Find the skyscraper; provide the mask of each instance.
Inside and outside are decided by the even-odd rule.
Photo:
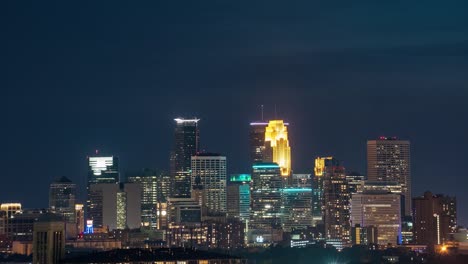
[[[191,182],[195,184],[196,183],[202,187],[205,204],[209,212],[217,212],[226,213],[226,187],[227,183],[226,166],[226,157],[219,154],[207,153],[200,153],[191,157]]]
[[[365,191],[361,193],[352,194],[351,207],[351,223],[354,228],[357,224],[361,227],[377,227],[377,242],[379,245],[386,246],[390,244],[395,247],[399,241],[401,230],[401,220],[400,195],[386,191],[372,190],[374,191]]]
[[[119,182],[120,178],[119,171],[119,157],[100,155],[97,150],[95,155],[87,157],[88,165],[88,173],[86,189],[87,188],[86,208],[85,212],[87,216],[87,219],[90,219],[88,215],[93,209],[90,206],[90,185],[94,184],[109,183],[115,183]]]
[[[49,208],[55,213],[63,216],[66,222],[75,223],[75,215],[76,193],[76,185],[70,180],[66,177],[61,177],[50,184],[49,193]]]
[[[158,203],[165,203],[169,194],[170,182],[170,178],[167,174],[163,173],[159,173],[155,171],[147,169],[145,169],[141,172],[137,173],[127,177],[127,181],[131,183],[140,183],[142,187],[141,207],[142,227],[154,229],[158,228],[157,227],[158,217],[156,208]]]
[[[312,214],[314,222],[314,226],[318,224],[323,223],[324,203],[324,177],[327,167],[339,166],[339,161],[331,157],[318,157],[315,159],[314,176],[312,182],[312,187],[313,191],[312,196]]]
[[[177,118],[175,120],[176,124],[174,136],[174,144],[170,159],[170,172],[172,179],[172,187],[171,189],[173,197],[187,198],[191,198],[191,157],[199,152],[199,132],[198,123],[200,119],[189,119]]]
[[[396,138],[381,137],[376,140],[369,140],[367,143],[367,169],[368,179],[371,181],[378,181],[397,182],[402,185],[404,200],[404,209],[405,215],[411,215],[411,183],[410,160],[410,142],[407,140],[399,140]]]
[[[430,192],[425,192],[423,196],[419,197],[413,198],[414,210],[414,242],[418,244],[431,245],[439,245],[449,240],[449,233],[456,231],[457,216],[456,213],[456,201],[455,197],[444,196],[440,194],[434,195]]]
[[[227,187],[227,212],[229,217],[239,218],[244,223],[249,220],[250,214],[250,194],[251,174],[234,174],[230,176],[230,180]]]
[[[271,154],[267,157],[264,156],[266,155],[265,148],[265,129],[268,123],[264,122],[251,122],[250,125],[250,132],[249,136],[250,146],[250,154],[251,164],[266,161],[271,161]]]
[[[66,224],[65,228],[66,230],[66,238],[75,238],[78,234],[75,209],[76,199],[76,184],[72,183],[67,177],[62,177],[50,184],[49,193],[49,207],[52,212],[62,216]]]
[[[115,183],[99,183],[97,184],[91,184],[89,193],[90,201],[90,210],[88,213],[88,220],[93,220],[93,226],[95,230],[104,230],[108,228],[109,230],[120,229],[127,227],[131,229],[139,228],[141,224],[141,185],[138,183],[125,183],[121,184]]]
[[[323,216],[325,227],[326,238],[330,240],[337,240],[345,243],[349,242],[350,236],[350,226],[349,219],[350,215],[349,206],[350,194],[348,185],[346,179],[345,168],[339,165],[338,161],[331,159],[331,166],[325,166],[321,177],[323,177],[323,194],[324,210]]]
[[[289,145],[287,125],[283,120],[270,120],[268,125],[265,129],[265,153],[272,153],[272,162],[276,163],[280,166],[281,170],[281,176],[287,177],[291,175],[291,149]],[[266,161],[271,161],[269,160],[263,160]]]
[[[312,189],[303,187],[296,187],[292,188],[284,188],[281,190],[282,194],[282,224],[284,232],[291,232],[292,230],[305,229],[312,226]]]
[[[283,187],[283,182],[281,176],[281,169],[279,165],[275,163],[257,163],[253,165],[252,181],[251,204],[251,216],[249,228],[269,230],[273,228],[277,228],[281,226],[281,190]]]
[[[119,182],[119,162],[118,157],[112,156],[105,156],[99,155],[96,151],[96,155],[91,156],[87,157],[89,169],[88,170],[88,178],[87,185],[91,184],[100,183],[114,183]]]

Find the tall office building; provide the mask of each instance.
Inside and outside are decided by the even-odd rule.
[[[281,176],[285,177],[289,177],[291,174],[291,149],[289,145],[287,124],[282,121],[284,120],[270,120],[268,125],[265,129],[265,153],[271,153],[272,160],[263,160],[266,161],[271,161],[278,164],[281,169]]]
[[[141,225],[141,185],[138,183],[124,183],[120,184],[116,183],[100,183],[96,184],[91,184],[89,193],[90,201],[90,210],[88,213],[88,220],[92,220],[94,230],[109,230],[126,228],[127,227],[131,229],[139,228]]]
[[[349,208],[350,194],[348,185],[346,179],[345,168],[339,164],[336,160],[331,159],[331,166],[327,166],[327,160],[325,160],[325,165],[322,176],[323,178],[323,197],[324,209],[323,217],[324,221],[326,238],[331,241],[340,241],[345,244],[349,241],[350,237]]]
[[[331,157],[318,157],[315,159],[314,176],[312,182],[312,187],[313,191],[312,196],[312,213],[314,224],[312,225],[323,224],[324,202],[324,179],[325,171],[326,167],[339,166],[339,161]]]
[[[195,184],[196,182],[201,187],[202,187],[205,205],[209,212],[217,212],[226,213],[226,195],[227,177],[226,172],[227,168],[226,161],[226,157],[219,154],[207,153],[200,153],[191,157],[191,182]]]
[[[377,227],[377,243],[385,247],[389,245],[395,246],[399,243],[401,228],[401,220],[400,195],[386,191],[365,191],[361,193],[352,194],[351,207],[351,223],[354,228],[357,224],[361,227]]]
[[[262,229],[266,230],[281,227],[281,190],[283,187],[283,183],[281,175],[281,169],[279,165],[275,163],[257,163],[253,165],[252,181],[251,204],[251,216],[249,226],[249,228],[256,229]]]
[[[365,176],[361,175],[357,173],[352,173],[345,176],[348,184],[349,190],[351,194],[357,193],[360,187],[363,185],[365,180]]]
[[[13,237],[14,230],[12,230],[11,226],[11,222],[13,221],[12,217],[14,214],[21,213],[22,211],[22,207],[21,203],[4,203],[0,204],[0,233],[1,235],[5,235],[9,238]]]
[[[227,213],[228,217],[232,217],[240,219],[244,223],[248,221],[250,216],[250,194],[251,174],[234,174],[230,176],[230,180],[227,187]]]
[[[127,181],[131,183],[140,183],[142,187],[141,206],[142,227],[146,228],[155,229],[157,228],[158,217],[156,208],[158,203],[164,203],[169,196],[170,182],[170,177],[166,174],[147,169],[145,169],[141,172],[137,173],[131,175],[127,177]]]
[[[66,177],[61,177],[50,184],[49,191],[49,208],[55,213],[63,216],[65,221],[72,223],[76,222],[75,221],[75,217],[76,191],[76,185],[70,180]]]
[[[434,195],[430,192],[425,192],[423,196],[419,197],[413,198],[414,210],[414,230],[413,228],[414,236],[414,242],[418,244],[431,245],[437,245],[442,244],[449,240],[449,234],[455,232],[457,223],[456,206],[456,198],[442,195],[440,194]]]
[[[410,142],[407,140],[399,140],[396,138],[381,137],[376,140],[369,140],[367,143],[367,172],[368,180],[373,181],[378,181],[397,182],[402,185],[404,198],[404,209],[405,215],[411,215],[411,183],[410,160]]]
[[[271,161],[272,158],[271,153],[265,153],[265,129],[268,123],[264,122],[251,122],[250,125],[249,142],[250,140],[250,154],[251,164],[266,161]]]
[[[87,219],[89,219],[88,215],[92,210],[90,202],[90,185],[94,184],[109,183],[115,183],[119,182],[120,178],[119,171],[119,157],[100,155],[97,150],[95,155],[87,157],[88,167],[88,173],[87,182],[86,189],[87,187],[86,208],[85,212]]]
[[[282,224],[284,232],[289,232],[302,229],[304,230],[311,226],[312,226],[312,188],[297,187],[292,188],[284,188],[281,190],[282,194]]]
[[[198,123],[200,119],[191,119],[175,118],[176,125],[174,135],[174,144],[170,159],[170,172],[172,179],[171,189],[172,193],[172,197],[189,198],[191,197],[191,157],[195,155],[199,152],[199,132]]]
[[[91,156],[87,157],[88,163],[88,179],[87,184],[106,183],[114,183],[119,182],[119,161],[118,157],[112,156],[107,156],[99,155],[96,151],[96,155]]]
[[[75,208],[77,191],[76,190],[76,184],[72,183],[67,177],[62,177],[50,184],[49,193],[49,207],[52,212],[62,216],[67,225],[65,226],[66,232],[66,238],[76,238],[78,229],[77,230]]]

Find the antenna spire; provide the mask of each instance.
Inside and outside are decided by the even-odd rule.
[[[265,120],[264,119],[264,106],[262,103],[261,108],[261,121]]]

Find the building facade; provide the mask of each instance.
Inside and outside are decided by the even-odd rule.
[[[218,213],[225,213],[227,208],[226,203],[227,170],[226,157],[218,154],[208,153],[200,153],[191,157],[191,182],[195,185],[201,187],[204,199],[204,204],[209,212]]]
[[[59,263],[65,255],[65,225],[63,221],[57,218],[51,214],[45,214],[38,219],[34,224],[33,247],[33,264],[41,264],[45,263],[54,264]]]
[[[127,181],[131,183],[137,183],[141,184],[142,189],[141,204],[141,218],[142,220],[141,225],[143,228],[156,229],[158,220],[157,210],[156,208],[158,203],[162,203],[166,202],[170,194],[170,176],[163,173],[159,173],[155,171],[147,169],[145,169],[141,172],[132,175],[127,177]]]
[[[292,188],[284,188],[281,190],[282,194],[282,227],[285,232],[290,232],[296,230],[305,230],[312,225],[312,188],[296,187]]]
[[[271,161],[278,164],[281,169],[281,176],[286,177],[291,177],[291,149],[289,144],[287,124],[282,120],[270,120],[267,127],[265,129],[265,151],[268,153],[272,153],[271,157],[272,157]]]
[[[353,194],[351,202],[351,225],[355,227],[357,225],[364,228],[371,226],[377,228],[377,243],[382,246],[395,246],[400,243],[401,235],[401,219],[400,196],[401,195],[382,191],[369,191],[361,193]]]
[[[264,122],[251,122],[250,125],[249,141],[250,145],[250,156],[251,164],[271,160],[272,158],[270,153],[265,153],[265,129],[268,123]]]
[[[281,190],[283,187],[283,182],[281,174],[281,167],[275,163],[257,163],[253,165],[252,181],[251,204],[251,215],[249,225],[249,229],[259,229],[270,230],[273,228],[281,228],[281,205],[282,201],[281,196]]]
[[[367,172],[368,180],[374,181],[397,182],[402,185],[402,192],[404,196],[404,209],[405,215],[411,215],[411,173],[410,150],[410,141],[406,140],[399,140],[395,137],[391,138],[387,137],[381,137],[376,140],[369,140],[367,143]]]
[[[430,192],[425,192],[423,196],[419,197],[413,198],[414,210],[414,227],[413,232],[414,238],[414,242],[418,244],[431,245],[439,245],[445,243],[451,237],[448,235],[456,230],[457,217],[456,212],[456,198],[442,195],[440,194],[434,195]]]
[[[174,119],[176,123],[174,134],[174,144],[170,159],[170,174],[172,178],[171,188],[172,192],[171,197],[190,198],[191,196],[191,157],[195,155],[199,152],[199,132],[198,123],[201,119],[191,119],[178,118]]]
[[[230,180],[227,187],[227,216],[239,219],[244,223],[248,221],[250,216],[250,194],[251,174],[234,174],[230,176]]]

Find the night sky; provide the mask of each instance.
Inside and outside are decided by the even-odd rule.
[[[290,122],[290,139],[294,172],[311,172],[314,158],[319,155],[332,155],[343,161],[348,170],[366,173],[366,140],[385,135],[411,140],[413,195],[420,195],[426,190],[458,196],[460,225],[468,225],[468,172],[467,167],[468,153],[468,1],[454,1],[209,1],[200,1],[152,1],[150,5],[131,1],[125,4],[101,1],[56,3],[4,1],[0,4],[0,45],[1,181],[0,202],[19,201],[27,208],[47,206],[48,186],[54,178],[65,175],[83,187],[87,173],[86,156],[96,150],[120,156],[122,172],[137,170],[144,167],[168,169],[175,117],[199,117],[202,148],[211,152],[219,152],[228,156],[228,173],[249,172],[248,132],[249,122],[260,119],[260,104],[265,105],[265,118],[277,117]]]

